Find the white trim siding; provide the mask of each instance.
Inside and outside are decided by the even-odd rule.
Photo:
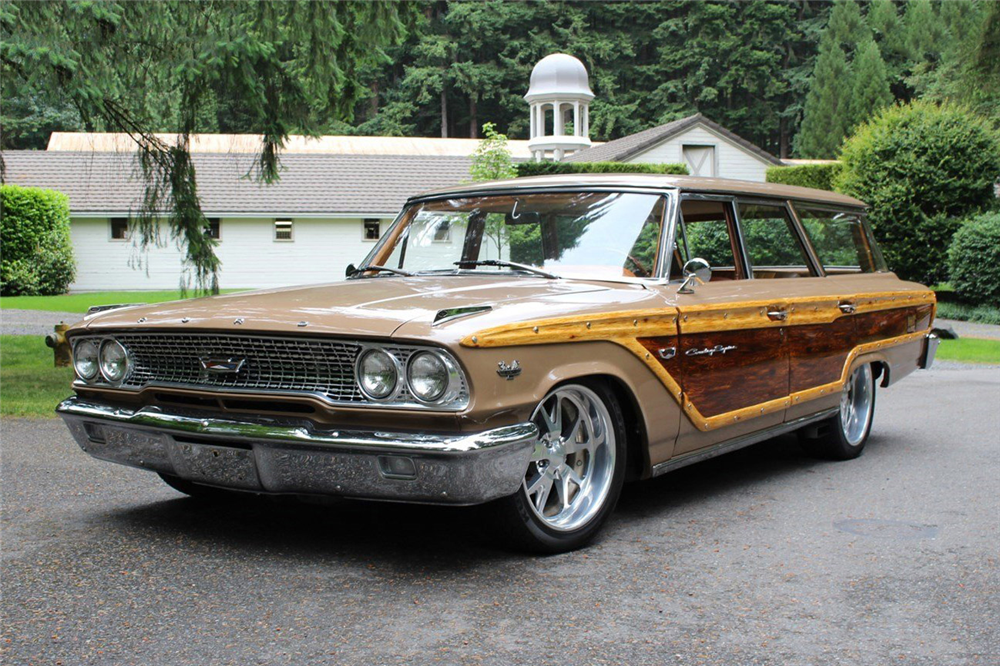
[[[298,215],[259,217],[219,217],[225,240],[217,245],[216,252],[221,261],[220,284],[221,288],[265,288],[342,280],[348,263],[359,263],[371,249],[371,242],[363,242],[363,219],[376,217],[368,213],[363,217],[346,218],[331,215],[324,218],[302,217]],[[71,220],[71,234],[77,265],[76,277],[70,291],[139,290],[177,289],[182,275],[182,254],[176,243],[170,240],[166,222],[162,224],[160,245],[141,252],[133,241],[109,241],[109,217],[73,216]],[[273,242],[274,219],[288,219],[294,221],[293,241]],[[392,222],[394,215],[380,216],[383,231]]]
[[[767,168],[772,164],[708,128],[702,124],[697,124],[688,129],[671,136],[662,142],[626,160],[629,163],[686,163],[683,151],[684,146],[715,146],[715,175],[720,178],[737,179],[764,182]]]

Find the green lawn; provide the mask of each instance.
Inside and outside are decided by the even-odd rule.
[[[970,363],[1000,364],[1000,340],[969,338],[962,338],[955,340],[942,340],[936,355],[937,359]]]
[[[0,340],[0,416],[52,417],[54,409],[59,402],[72,394],[70,386],[73,376],[71,368],[53,368],[53,351],[45,345],[42,336],[21,336],[1,335]]]
[[[85,313],[90,306],[129,303],[157,303],[181,299],[181,294],[179,290],[169,291],[136,291],[94,292],[54,296],[20,296],[0,298],[0,309],[20,309]],[[222,290],[225,294],[242,290]]]

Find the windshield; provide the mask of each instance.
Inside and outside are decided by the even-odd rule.
[[[664,196],[656,194],[601,192],[561,192],[549,193],[487,196],[428,201],[408,207],[361,266],[379,266],[415,274],[449,272],[464,274],[527,272],[526,266],[554,275],[594,278],[654,277],[658,269],[658,249],[663,220]]]

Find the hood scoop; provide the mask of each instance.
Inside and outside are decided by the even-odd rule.
[[[440,310],[436,313],[433,322],[435,326],[461,318],[491,311],[493,307],[489,305],[483,305],[481,306],[473,306],[449,308]]]

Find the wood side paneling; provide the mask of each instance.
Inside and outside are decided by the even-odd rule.
[[[854,317],[849,315],[844,315],[829,324],[789,327],[787,335],[790,369],[790,389],[793,393],[835,381],[839,378],[846,359],[856,344]]]
[[[787,356],[784,351],[784,331],[780,329],[751,329],[743,331],[725,331],[681,336],[679,355],[681,362],[681,384],[685,395],[698,409],[703,416],[710,417],[785,397],[789,394]],[[705,353],[709,350],[721,350],[713,354]]]
[[[921,339],[932,321],[935,299],[932,291],[868,293],[861,297],[824,297],[684,307],[675,316],[672,310],[648,310],[565,317],[507,325],[481,331],[462,340],[462,346],[489,347],[605,340],[625,347],[646,363],[699,430],[709,431],[840,392],[857,357]],[[724,353],[688,355],[686,351],[712,349],[716,347],[737,347]],[[659,349],[677,346],[677,355],[671,360],[661,359]],[[787,310],[787,320],[773,321],[766,313],[776,309]],[[844,315],[839,306],[844,303],[856,304],[857,315]]]

